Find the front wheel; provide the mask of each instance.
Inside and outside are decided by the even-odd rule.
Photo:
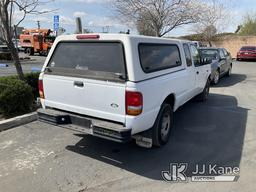
[[[213,79],[213,84],[216,85],[219,83],[220,76],[220,72],[218,70],[216,71],[215,72]]]
[[[161,107],[160,111],[154,125],[152,135],[153,133],[152,137],[153,145],[157,147],[163,146],[164,145],[168,142],[171,132],[173,128],[173,109],[170,104],[164,103]]]

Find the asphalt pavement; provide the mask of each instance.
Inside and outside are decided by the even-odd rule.
[[[45,56],[33,55],[35,56],[29,56],[30,59],[28,60],[21,60],[21,63],[24,73],[27,73],[35,71],[40,71],[43,66],[44,62],[46,58]],[[7,67],[0,67],[0,77],[3,76],[16,75],[16,69],[13,63],[14,62],[4,61],[0,61],[0,64],[6,64],[9,66]],[[21,58],[28,57],[27,55],[21,52],[20,55]]]
[[[192,101],[181,107],[175,114],[175,127],[169,143],[161,148],[147,149],[138,147],[133,143],[121,144],[77,133],[73,131],[46,124],[38,121],[6,131],[0,133],[0,191],[17,192],[40,192],[63,191],[70,192],[101,191],[186,191],[201,191],[208,192],[213,191],[254,192],[256,188],[255,176],[256,161],[256,62],[235,62],[232,76],[221,79],[220,84],[213,87],[208,101],[204,103]],[[169,171],[169,163],[188,163],[186,174],[189,178],[196,164],[216,164],[223,167],[240,167],[239,178],[237,182],[195,182],[177,183],[164,181],[161,175],[161,171]]]

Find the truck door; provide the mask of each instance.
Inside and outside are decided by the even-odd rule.
[[[195,85],[196,79],[195,66],[194,68],[193,63],[191,53],[189,46],[189,44],[185,43],[184,42],[183,47],[184,51],[186,60],[187,70],[187,75],[188,73],[187,80],[187,84],[188,88],[187,95],[188,95],[187,100],[191,99],[191,95],[194,95],[195,93],[196,83]]]
[[[41,35],[38,36],[38,43],[40,52],[41,51],[43,50],[43,36]]]
[[[194,46],[196,45],[191,44],[190,46],[192,58],[195,69],[196,80],[195,81],[196,92],[199,93],[204,89],[206,81],[206,79],[205,79],[208,73],[207,71],[209,67],[208,65],[201,65],[200,56],[198,49]]]

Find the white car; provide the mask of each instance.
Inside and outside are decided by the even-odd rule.
[[[147,147],[164,145],[168,141],[173,125],[173,113],[182,105],[197,95],[200,100],[206,100],[209,93],[211,66],[209,61],[202,59],[194,43],[186,41],[152,37],[125,35],[127,34],[81,34],[62,36],[57,38],[46,60],[39,79],[39,86],[42,108],[38,110],[39,120],[99,137],[125,143],[134,137],[139,145]]]

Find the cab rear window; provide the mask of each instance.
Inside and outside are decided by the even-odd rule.
[[[109,80],[118,78],[121,79],[126,76],[125,63],[124,55],[123,46],[120,42],[60,42],[57,46],[48,64],[48,68],[50,72],[54,73],[61,73],[64,75],[77,76],[81,76],[89,78],[104,79]]]
[[[182,64],[179,49],[177,45],[171,44],[166,44],[146,43],[142,43],[140,44],[139,45],[139,51],[141,66],[143,70],[145,73],[149,73],[162,70],[179,66]]]

